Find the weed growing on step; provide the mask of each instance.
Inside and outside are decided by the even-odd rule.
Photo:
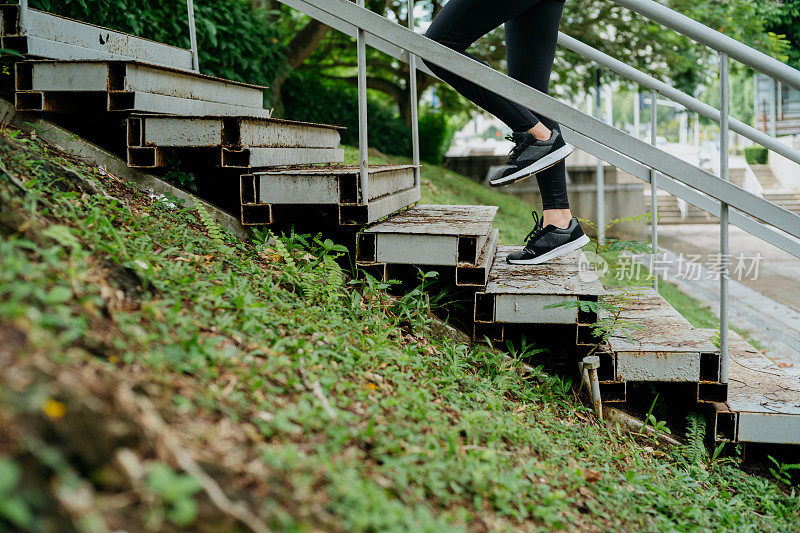
[[[110,523],[142,523],[147,514],[170,508],[165,496],[122,501],[118,494],[135,494],[126,475],[111,458],[123,447],[138,455],[143,463],[164,462],[180,480],[186,474],[133,419],[97,415],[121,384],[151,399],[184,452],[195,458],[232,499],[242,504],[273,530],[422,531],[596,529],[738,529],[791,530],[800,518],[800,503],[770,482],[724,465],[707,473],[687,471],[672,450],[643,449],[641,437],[598,427],[561,381],[540,373],[523,380],[516,363],[488,350],[428,337],[412,326],[425,320],[409,310],[413,325],[408,326],[379,282],[340,286],[329,301],[305,287],[324,258],[342,252],[309,236],[263,237],[256,246],[222,234],[231,254],[209,254],[207,233],[194,208],[167,209],[111,176],[96,177],[111,197],[76,190],[59,168],[45,164],[56,157],[0,139],[0,226],[0,334],[3,338],[0,408],[0,457],[13,459],[31,485],[19,493],[39,526],[48,519],[75,526],[86,516],[50,487],[81,486],[90,515]],[[202,493],[178,492],[197,501],[203,521],[186,526],[234,529]],[[55,398],[65,408],[44,412],[42,399]],[[128,428],[136,438],[119,440],[119,430]],[[85,179],[92,175],[86,166],[73,163]]]
[[[598,321],[592,325],[592,333],[596,340],[587,355],[591,355],[602,348],[612,335],[620,335],[630,340],[632,331],[640,327],[636,322],[624,319],[623,310],[641,294],[645,283],[653,280],[648,276],[624,278],[622,285],[617,282],[608,283],[610,279],[616,278],[615,273],[621,253],[653,253],[650,243],[635,241],[628,241],[606,238],[601,242],[595,237],[588,246],[592,251],[584,250],[589,258],[589,265],[595,269],[605,286],[615,285],[615,293],[601,298],[597,302],[589,301],[565,301],[550,305],[545,308],[563,307],[568,308],[578,308],[585,313],[593,313],[598,315]],[[614,219],[608,222],[603,228],[606,233],[616,225],[623,223],[648,223],[650,219],[650,212],[638,215]],[[597,224],[590,220],[580,219],[581,223],[593,229],[597,236]]]
[[[780,462],[770,455],[766,457],[775,466],[769,468],[769,471],[775,479],[782,483],[789,485],[792,483],[792,471],[800,471],[800,463],[786,463]]]

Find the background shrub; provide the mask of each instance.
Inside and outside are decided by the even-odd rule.
[[[320,77],[310,72],[293,72],[284,84],[282,91],[282,97],[285,116],[291,119],[340,125],[348,128],[342,132],[342,143],[350,145],[358,145],[358,126],[357,89],[349,83]],[[370,95],[368,99],[368,141],[370,146],[388,154],[409,156],[411,152],[411,135],[410,130],[388,105]]]
[[[748,164],[767,164],[768,152],[766,148],[759,146],[753,146],[744,148],[744,153],[745,159]]]

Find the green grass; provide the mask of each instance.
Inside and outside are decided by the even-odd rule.
[[[689,530],[794,531],[800,518],[800,502],[772,481],[743,473],[734,461],[689,460],[681,449],[661,449],[649,438],[598,425],[563,380],[539,372],[523,381],[517,366],[491,351],[429,336],[424,294],[392,300],[374,283],[346,285],[331,259],[338,251],[334,244],[300,236],[272,240],[268,234],[246,243],[222,232],[191,204],[172,209],[93,167],[62,157],[50,147],[7,128],[0,133],[0,428],[0,496],[0,528],[99,530],[100,521],[109,529],[166,529],[178,525],[206,531],[244,530],[216,508],[188,472],[175,460],[175,448],[194,459],[226,493],[272,530],[418,531],[553,530]],[[82,185],[85,180],[101,185],[109,195]]]

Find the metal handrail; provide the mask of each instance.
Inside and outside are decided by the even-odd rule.
[[[559,32],[558,44],[596,63],[605,67],[646,88],[656,91],[671,100],[682,105],[692,111],[719,124],[721,119],[719,110],[661,81],[566,34]],[[730,129],[777,153],[782,155],[800,164],[800,150],[795,149],[780,142],[776,139],[732,117],[728,117]]]
[[[754,69],[795,88],[800,90],[800,71],[793,68],[726,35],[652,0],[612,0],[618,4],[672,29],[694,40],[728,56]]]
[[[649,167],[570,128],[562,126],[566,140],[578,147],[585,150],[649,183],[650,179]],[[780,231],[772,229],[757,222],[752,218],[733,211],[731,215],[731,223],[800,259],[800,244]],[[668,192],[715,216],[719,216],[719,202],[671,178],[660,174],[659,186]],[[335,16],[307,0],[280,0],[283,4],[298,10],[352,37],[356,37],[356,26],[349,21]],[[402,61],[408,61],[409,54],[398,45],[379,36],[367,33],[365,40],[367,44],[388,55]],[[436,76],[423,62],[416,67],[428,75]]]
[[[195,72],[200,72],[197,40],[196,35],[196,29],[193,0],[187,0],[187,5],[188,21],[190,37],[190,42],[192,61],[192,67]]]
[[[717,123],[721,122],[719,110],[693,97],[570,36],[559,31],[558,44],[646,88],[655,90],[667,98]],[[800,150],[795,149],[760,131],[732,117],[729,117],[730,129],[755,142],[800,164]],[[280,0],[285,4],[327,24],[352,37],[356,35],[355,26],[348,22],[337,18],[306,0]],[[397,59],[408,62],[408,54],[400,47],[375,35],[368,34],[366,38],[367,44]],[[429,75],[436,77],[434,73],[423,64],[419,64],[415,68]]]
[[[757,197],[730,183],[724,181],[682,160],[591,117],[555,99],[501,73],[471,58],[455,52],[449,48],[415,33],[375,13],[355,5],[347,0],[316,0],[316,5],[338,18],[361,28],[368,33],[379,36],[427,61],[437,64],[458,75],[475,80],[479,85],[491,88],[495,93],[538,111],[547,116],[558,116],[561,124],[580,131],[586,136],[626,154],[630,157],[709,195],[800,239],[800,217],[766,200]]]

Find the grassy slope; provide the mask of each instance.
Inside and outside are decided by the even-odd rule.
[[[296,239],[262,247],[227,237],[211,239],[192,206],[171,209],[90,166],[62,158],[47,145],[0,130],[0,421],[0,530],[13,520],[39,530],[67,521],[89,532],[102,520],[111,529],[161,529],[165,520],[208,531],[238,529],[182,471],[191,457],[235,500],[243,502],[255,519],[277,530],[416,531],[582,528],[588,530],[725,529],[794,530],[800,517],[800,504],[768,480],[748,475],[726,462],[691,461],[678,451],[658,449],[651,440],[599,426],[558,379],[542,375],[528,383],[498,355],[426,335],[426,315],[413,298],[395,304],[374,288],[340,288],[320,245],[302,246]],[[77,192],[75,173],[100,184],[114,199],[92,191]]]
[[[483,186],[461,175],[436,165],[424,164],[422,178],[423,193],[422,203],[463,204],[474,204],[497,205],[499,209],[494,226],[500,230],[500,239],[503,244],[521,244],[531,225],[530,206],[517,198]],[[719,328],[719,321],[711,310],[696,300],[678,290],[676,286],[662,281],[659,286],[659,292],[666,300],[695,326],[702,328]],[[400,164],[408,164],[411,160],[372,152],[370,162],[377,164],[395,163]],[[346,161],[357,164],[358,158],[357,148],[345,147]],[[739,331],[745,336],[747,332]]]

